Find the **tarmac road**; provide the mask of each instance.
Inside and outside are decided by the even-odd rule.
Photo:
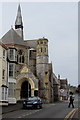
[[[41,109],[32,109],[34,110],[30,109],[26,109],[26,110],[21,109],[11,112],[7,113],[2,115],[2,118],[6,118],[6,119],[7,120],[7,118],[62,118],[66,118],[72,115],[72,112],[73,114],[76,109],[77,109],[78,105],[78,102],[76,101],[74,102],[75,108],[68,108],[68,102],[67,101],[63,101],[65,102],[61,102],[52,104],[43,104],[43,108]],[[78,117],[77,115],[76,117]]]

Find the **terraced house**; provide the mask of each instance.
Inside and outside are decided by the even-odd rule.
[[[0,44],[0,106],[1,104],[4,105],[8,105],[8,81],[7,81],[8,79],[7,74],[8,74],[7,71],[8,73],[7,67],[8,69],[7,55],[7,48],[1,41]]]
[[[53,102],[54,100],[54,91],[55,87],[53,87],[55,82],[54,83],[56,77],[56,84],[57,89],[56,94],[57,98],[59,97],[58,94],[58,82],[56,76],[55,78],[54,76],[52,67],[52,63],[49,63],[48,46],[48,39],[44,38],[45,37],[34,40],[24,40],[23,27],[23,23],[22,18],[20,4],[18,7],[17,16],[15,22],[15,29],[11,28],[1,39],[1,40],[5,46],[6,45],[8,49],[7,51],[8,55],[7,54],[8,67],[7,65],[7,61],[5,67],[7,68],[3,70],[3,78],[6,70],[7,71],[7,75],[5,75],[8,78],[5,78],[8,83],[8,86],[7,85],[7,83],[5,88],[7,92],[7,88],[8,87],[8,103],[14,103],[14,104],[19,100],[25,99],[26,98],[30,96],[39,96],[44,100],[47,102]],[[1,78],[1,74],[0,76]],[[1,69],[2,71],[2,68]]]

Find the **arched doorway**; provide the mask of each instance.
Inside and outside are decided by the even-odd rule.
[[[28,94],[29,93],[29,96],[34,96],[35,95],[35,91],[38,91],[38,79],[36,79],[36,77],[34,76],[35,75],[29,72],[28,74],[26,71],[25,73],[22,72],[22,73],[19,74],[19,75],[16,77],[16,100],[20,100],[25,98],[27,98]],[[28,88],[29,88],[29,92],[28,92]],[[26,91],[26,94],[25,94]],[[25,68],[25,66],[24,67]],[[28,86],[29,85],[29,87]],[[24,89],[24,88],[26,88]],[[25,69],[24,70],[25,70]],[[26,82],[25,81],[26,81]],[[28,84],[29,83],[29,84]],[[25,87],[24,86],[25,86]]]
[[[28,81],[24,81],[21,86],[21,90],[20,95],[21,99],[24,98],[31,97],[31,86],[29,82]]]

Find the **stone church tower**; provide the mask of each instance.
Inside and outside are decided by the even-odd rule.
[[[39,84],[40,94],[39,92],[40,96],[41,97],[45,97],[46,95],[45,90],[48,84],[49,78],[49,73],[48,75],[49,70],[48,59],[48,39],[44,38],[39,39],[37,40],[36,55],[36,69],[37,75],[39,79]]]
[[[15,23],[15,30],[19,36],[23,39],[23,25],[21,13],[20,3],[18,7],[17,15]]]

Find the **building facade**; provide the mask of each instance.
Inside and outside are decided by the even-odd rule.
[[[59,82],[57,77],[53,72],[53,89],[54,101],[55,102],[60,100],[60,91],[59,93],[60,89]]]
[[[11,28],[1,39],[0,46],[0,65],[1,63],[0,72],[0,90],[2,91],[0,97],[0,103],[4,104],[5,105],[12,104],[16,104],[18,100],[22,100],[28,97],[35,96],[39,96],[42,98],[43,102],[47,102],[46,103],[57,101],[61,99],[62,100],[64,100],[68,98],[69,89],[68,88],[68,83],[67,79],[61,79],[59,74],[57,78],[53,71],[52,63],[49,63],[48,44],[48,39],[43,37],[44,38],[41,38],[33,40],[24,40],[23,23],[22,18],[20,5],[19,4],[15,23],[15,29]]]
[[[49,64],[48,46],[48,39],[44,38],[45,37],[34,40],[24,40],[23,28],[23,24],[22,20],[20,4],[18,7],[17,15],[15,23],[15,29],[11,28],[1,39],[5,46],[6,45],[8,49],[7,51],[8,55],[7,56],[8,66],[8,70],[7,74],[8,78],[7,77],[8,85],[8,102],[10,103],[14,103],[14,104],[19,100],[21,100],[31,96],[39,96],[46,102],[53,102],[54,98],[53,83],[53,74],[52,65],[50,62]]]
[[[69,94],[69,87],[67,77],[66,79],[62,79],[61,80],[60,75],[58,75],[59,87],[59,89],[60,93],[59,91],[60,97],[60,99],[63,100],[68,100]]]
[[[8,70],[7,71],[8,67],[7,56],[7,48],[1,41],[0,44],[0,53],[1,51],[0,56],[0,92],[1,90],[0,95],[0,105],[8,105],[8,75],[7,77],[8,72],[7,74]]]

